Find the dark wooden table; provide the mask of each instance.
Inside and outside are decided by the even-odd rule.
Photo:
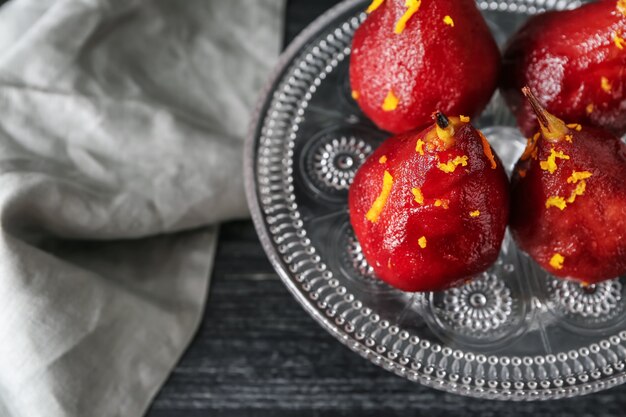
[[[626,385],[594,395],[570,400],[536,403],[511,403],[476,400],[442,393],[399,378],[357,356],[329,335],[308,316],[287,291],[267,261],[251,222],[234,222],[223,226],[204,320],[195,339],[152,405],[147,417],[253,416],[315,416],[322,415],[368,417],[423,415],[428,416],[477,416],[524,415],[536,417],[569,416],[626,416]],[[289,0],[286,19],[286,41],[290,40],[314,18],[337,1],[328,0]]]

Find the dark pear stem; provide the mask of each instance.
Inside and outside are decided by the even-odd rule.
[[[455,141],[454,139],[455,131],[454,125],[441,111],[437,111],[432,114],[432,117],[435,121],[435,129],[436,135],[442,147],[446,149],[454,145]]]
[[[523,94],[528,100],[539,122],[543,138],[551,142],[557,142],[563,140],[569,131],[565,123],[560,119],[551,114],[544,108],[528,86],[522,88]]]
[[[442,129],[446,129],[449,125],[449,120],[442,112],[438,111],[433,115],[438,126]]]
[[[528,86],[524,86],[522,89],[522,92],[527,99],[528,99],[530,104],[538,119],[541,124],[546,127],[548,126],[548,120],[545,114],[546,110],[543,107],[539,102],[539,101]]]

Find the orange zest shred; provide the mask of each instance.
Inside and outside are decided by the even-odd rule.
[[[382,164],[386,163],[387,161],[387,157],[388,156],[384,155],[379,158],[379,163]]]
[[[565,259],[561,254],[557,253],[555,253],[552,257],[549,262],[550,266],[554,268],[555,269],[559,270],[563,268],[563,263]]]
[[[625,17],[626,15],[626,0],[617,0],[617,4],[616,6],[618,11],[624,15]]]
[[[393,111],[397,108],[399,99],[395,96],[393,90],[390,90],[385,98],[383,103],[381,107],[383,111],[388,112]]]
[[[484,153],[487,158],[490,162],[491,166],[491,169],[496,169],[497,165],[495,158],[490,145],[487,139],[482,132],[478,131],[480,137],[482,142],[483,150]]]
[[[458,156],[451,160],[446,163],[438,163],[438,168],[442,171],[446,173],[453,173],[458,165],[464,166],[468,166],[468,157],[464,155],[462,156]]]
[[[425,236],[423,236],[418,239],[418,243],[421,249],[422,247],[422,249],[426,248],[427,244],[427,240]]]
[[[469,123],[470,121],[470,117],[468,116],[460,115],[459,117],[461,122],[465,123]]]
[[[475,218],[475,217],[479,217],[481,213],[480,212],[479,210],[475,210],[469,213],[470,217]]]
[[[572,172],[571,176],[567,179],[567,183],[574,184],[575,184],[579,181],[584,180],[589,178],[593,175],[591,172],[587,171],[572,171]]]
[[[445,199],[436,199],[435,204],[434,202],[435,207],[443,207],[443,209],[448,209],[449,207],[449,200]]]
[[[383,180],[382,189],[378,197],[376,198],[368,212],[366,214],[366,219],[373,223],[377,223],[379,219],[380,215],[383,210],[385,206],[391,191],[393,184],[393,178],[391,174],[385,169]]]
[[[555,207],[559,208],[560,210],[564,210],[568,204],[574,203],[577,197],[582,196],[586,190],[586,179],[590,178],[593,174],[588,171],[572,171],[572,175],[567,179],[567,183],[576,184],[575,188],[567,199],[559,196],[553,196],[548,198],[546,202],[546,208]]]
[[[405,5],[407,9],[396,24],[394,30],[394,34],[401,34],[404,30],[408,21],[419,9],[421,4],[421,0],[406,0]]]
[[[618,34],[617,32],[613,32],[613,41],[616,46],[618,49],[622,50],[624,49],[624,45],[626,45],[626,39],[625,39]]]
[[[573,141],[573,139],[572,135],[565,135],[565,140],[570,143],[574,142]]]
[[[612,85],[608,79],[608,78],[604,77],[603,75],[601,78],[601,89],[607,93],[611,93],[612,89]]]
[[[583,179],[583,181],[579,182],[576,187],[575,189],[570,196],[567,201],[569,204],[573,203],[576,199],[577,196],[581,196],[585,193],[586,189],[586,183]]]
[[[366,13],[369,14],[376,10],[384,1],[385,0],[373,0],[372,2],[366,10]]]
[[[528,159],[532,156],[535,155],[536,158],[537,142],[538,140],[541,135],[538,131],[533,137],[527,139],[527,144],[525,149],[523,153],[520,158],[523,162],[524,161]]]
[[[582,126],[579,124],[575,123],[571,123],[566,125],[568,128],[573,129],[577,131],[581,131],[582,130]]]
[[[422,139],[418,139],[415,150],[416,152],[423,156],[424,154],[424,150],[423,148],[425,143],[424,142]]]
[[[443,18],[444,25],[445,24],[449,26],[454,27],[455,25],[453,20],[451,16],[447,15]]]
[[[545,171],[547,171],[552,175],[557,169],[556,159],[570,160],[569,156],[565,154],[561,151],[556,151],[552,148],[548,157],[545,161],[540,161],[540,168]]]
[[[594,105],[593,103],[589,103],[586,107],[586,113],[589,114],[593,113],[594,109]]]
[[[412,190],[411,191],[414,197],[415,202],[416,202],[421,205],[425,204],[424,203],[424,197],[422,193],[420,188],[412,188]]]
[[[583,180],[577,184],[575,189],[572,192],[570,196],[567,200],[565,198],[558,196],[552,196],[547,199],[545,204],[546,208],[555,207],[559,208],[560,210],[564,210],[568,204],[574,203],[577,197],[581,196],[585,193],[586,189],[586,182]]]
[[[351,92],[351,96],[354,100],[358,100],[360,97],[360,93],[358,91],[354,90]]]
[[[555,207],[561,209],[559,210],[563,210],[567,207],[567,203],[563,197],[557,196],[550,196],[546,201],[545,206],[546,208]]]

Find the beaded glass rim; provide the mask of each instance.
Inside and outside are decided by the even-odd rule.
[[[454,349],[419,337],[381,317],[354,297],[333,274],[309,239],[299,212],[294,183],[294,144],[298,122],[303,116],[311,92],[306,89],[313,87],[349,55],[349,43],[352,34],[364,18],[364,13],[349,17],[315,46],[310,44],[327,29],[327,24],[365,1],[351,0],[337,5],[319,18],[297,37],[282,56],[262,95],[245,147],[244,165],[246,193],[253,220],[263,246],[272,264],[289,290],[302,305],[326,330],[351,349],[374,363],[407,379],[448,392],[482,398],[508,400],[536,400],[572,397],[606,389],[626,381],[626,330],[577,349],[539,356],[512,357],[474,353],[468,350]],[[512,1],[478,1],[479,8],[531,14],[548,9],[560,9],[578,6],[581,2],[540,0]],[[326,65],[317,65],[312,73],[293,62],[299,56],[303,63],[307,58],[302,56],[303,50]],[[304,98],[297,101],[292,93],[297,90]],[[426,295],[417,298],[417,302],[428,303]],[[506,308],[501,314],[508,314]]]

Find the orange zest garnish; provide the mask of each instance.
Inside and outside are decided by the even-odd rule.
[[[584,181],[580,181],[582,182],[578,183],[575,189],[572,193],[568,200],[568,204],[569,202],[570,204],[574,202],[577,196],[581,196],[585,193],[586,189],[586,182]]]
[[[438,168],[442,171],[446,173],[453,173],[458,165],[464,166],[468,166],[468,157],[464,155],[462,156],[458,156],[451,160],[446,163],[438,163]]]
[[[398,105],[398,99],[395,95],[393,91],[394,90],[390,90],[385,98],[383,103],[381,107],[383,111],[388,112],[392,111],[396,109]]]
[[[487,139],[482,132],[478,131],[480,137],[482,142],[483,151],[485,155],[490,162],[491,166],[491,169],[496,169],[497,165],[495,158],[490,145]]]
[[[379,163],[382,164],[386,163],[387,161],[387,157],[388,156],[384,155],[379,158]]]
[[[613,41],[617,48],[621,50],[623,50],[626,43],[626,39],[622,38],[617,32],[613,32]]]
[[[541,135],[538,131],[532,138],[528,138],[527,141],[527,145],[523,153],[520,158],[523,162],[524,161],[530,158],[534,153],[536,156],[537,145],[537,141]]]
[[[624,15],[625,17],[626,15],[626,0],[617,0],[617,4],[616,6],[618,11]]]
[[[479,217],[481,213],[480,212],[479,210],[474,210],[476,211],[473,211],[469,213],[470,217],[475,218],[475,217]]]
[[[575,184],[579,181],[584,180],[589,178],[593,175],[591,172],[587,171],[572,171],[572,174],[567,180],[568,183]]]
[[[573,129],[577,131],[581,131],[582,130],[582,126],[579,124],[575,123],[571,123],[566,125],[568,128]]]
[[[460,115],[459,118],[461,122],[468,123],[470,122],[470,117],[468,116]]]
[[[424,197],[422,193],[420,188],[412,188],[412,190],[411,191],[414,197],[414,201],[421,205],[425,204],[424,203]]]
[[[445,199],[436,199],[435,204],[434,202],[435,207],[441,207],[444,209],[448,209],[449,207],[449,200]]]
[[[422,247],[422,249],[426,248],[427,244],[427,240],[425,236],[423,236],[418,239],[418,243],[421,249]]]
[[[378,222],[380,215],[383,210],[385,206],[392,189],[393,183],[393,178],[389,172],[385,170],[383,178],[383,182],[381,191],[378,197],[376,198],[368,212],[366,214],[366,219],[373,223]]]
[[[559,196],[550,196],[546,201],[545,206],[546,208],[555,207],[561,209],[559,210],[563,210],[566,208],[567,204],[564,198]]]
[[[373,0],[372,2],[366,10],[366,13],[370,14],[371,13],[377,9],[384,1],[385,0]]]
[[[408,21],[419,9],[421,4],[421,0],[406,0],[405,5],[408,8],[396,24],[394,30],[395,34],[401,34],[404,30]]]
[[[552,148],[548,157],[545,161],[540,161],[540,168],[545,171],[547,171],[552,175],[557,169],[556,159],[570,160],[569,156],[565,154],[561,151],[556,151]]]
[[[586,189],[586,182],[584,181],[580,181],[582,182],[578,183],[575,189],[570,196],[567,201],[570,204],[574,202],[575,201],[577,196],[581,196],[585,193]]]
[[[553,268],[559,270],[563,268],[563,263],[565,259],[561,254],[557,253],[555,253],[550,260],[549,263]]]
[[[601,79],[601,89],[607,93],[611,93],[612,89],[612,85],[608,79],[606,77],[602,76]]]
[[[424,154],[423,145],[424,147],[424,142],[420,139],[418,139],[415,150],[416,152],[423,156]]]
[[[444,23],[449,26],[453,27],[455,26],[454,23],[453,19],[448,15],[446,15],[443,20]]]
[[[567,200],[568,203],[571,204],[575,201],[576,201],[576,197],[585,194],[585,190],[587,189],[587,182],[583,181],[582,181],[577,184],[576,183],[576,188],[572,193]]]
[[[586,112],[587,114],[591,114],[594,110],[594,105],[593,103],[589,103],[586,107]]]
[[[585,193],[586,189],[586,183],[583,179],[583,181],[579,182],[576,187],[573,191],[568,199],[566,201],[563,197],[557,196],[552,196],[547,199],[545,204],[546,208],[555,207],[559,208],[560,210],[564,210],[568,204],[574,203],[577,197],[581,196]]]
[[[571,193],[570,197],[566,199],[559,196],[552,196],[547,199],[545,204],[546,208],[555,207],[559,208],[560,210],[564,210],[568,204],[574,203],[577,197],[583,195],[586,190],[586,179],[590,178],[593,174],[588,171],[572,171],[572,175],[567,179],[567,183],[572,184],[577,184],[575,189]]]
[[[354,90],[351,92],[351,96],[354,100],[358,100],[360,96],[360,93],[358,91]]]

